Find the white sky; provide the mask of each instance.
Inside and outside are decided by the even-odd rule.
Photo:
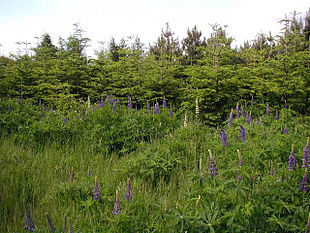
[[[161,32],[161,28],[165,28],[165,23],[169,22],[171,29],[180,40],[186,36],[187,27],[191,29],[195,24],[205,37],[209,37],[211,30],[209,24],[217,23],[223,25],[228,25],[227,33],[235,39],[234,45],[240,46],[246,40],[253,40],[257,34],[262,32],[268,34],[270,30],[274,35],[279,33],[281,26],[278,21],[284,18],[285,14],[289,15],[295,10],[303,14],[310,8],[310,0],[215,0],[85,0],[0,0],[0,45],[0,53],[8,56],[9,52],[16,54],[18,46],[14,43],[21,41],[31,42],[30,48],[36,46],[37,38],[45,33],[49,33],[53,39],[53,43],[57,45],[60,36],[66,39],[73,31],[73,24],[79,22],[81,27],[85,32],[85,36],[91,39],[90,47],[86,53],[91,56],[101,47],[99,41],[103,41],[107,45],[112,37],[119,39],[132,35],[136,35],[140,37],[143,43],[147,45],[156,41]]]

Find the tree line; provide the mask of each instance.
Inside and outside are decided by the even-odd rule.
[[[268,103],[276,108],[280,108],[286,100],[291,108],[303,114],[310,113],[310,9],[304,17],[300,17],[294,12],[290,17],[286,17],[280,22],[283,27],[279,35],[267,35],[260,32],[253,41],[247,41],[237,49],[232,47],[233,38],[226,33],[226,26],[212,24],[212,34],[204,38],[201,31],[195,26],[187,31],[187,36],[181,40],[176,37],[167,22],[156,42],[148,46],[142,43],[138,37],[130,37],[117,41],[113,37],[107,48],[97,52],[97,58],[89,58],[84,54],[90,40],[84,36],[84,31],[75,23],[73,33],[66,39],[59,38],[57,46],[53,43],[49,34],[42,35],[36,47],[32,48],[33,54],[27,53],[0,57],[0,97],[14,99],[31,99],[59,109],[68,110],[88,98],[94,103],[111,94],[121,103],[127,103],[129,95],[137,108],[145,107],[147,102],[160,102],[166,99],[170,104],[178,106],[185,110],[194,109],[196,97],[200,106],[200,117],[208,122],[218,123],[227,117],[227,110],[234,106],[238,102],[246,103],[252,100],[263,103]]]

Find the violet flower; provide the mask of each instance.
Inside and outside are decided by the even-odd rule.
[[[25,224],[24,229],[29,231],[34,232],[35,230],[35,225],[32,218],[29,208],[28,203],[27,205],[26,201],[24,202],[25,206]]]
[[[276,111],[275,120],[279,120],[279,113],[280,112]]]
[[[287,126],[285,126],[282,132],[282,134],[287,134],[287,130],[288,130]]]
[[[210,159],[210,174],[211,178],[214,176],[218,175],[216,166],[213,155],[212,154],[210,149],[207,151],[209,151]]]
[[[128,96],[128,108],[132,109],[131,108],[133,107],[131,98],[132,97]]]
[[[116,110],[116,101],[114,101],[113,104],[112,111],[115,112]]]
[[[97,176],[95,176],[95,187],[94,191],[93,195],[94,194],[93,198],[96,202],[97,201],[99,200],[101,195],[100,194],[99,188],[97,180]]]
[[[127,190],[125,196],[125,200],[131,201],[133,196],[132,193],[132,186],[131,185],[130,178],[128,178]]]
[[[66,116],[63,120],[63,121],[66,125],[68,121],[68,118]]]
[[[243,107],[241,107],[241,116],[246,117],[246,115],[245,111]]]
[[[55,232],[56,230],[56,228],[53,223],[48,213],[46,213],[46,216],[50,230],[50,232]]]
[[[245,129],[241,124],[240,129],[240,135],[241,141],[246,141],[246,133]]]
[[[305,172],[299,188],[299,192],[300,191],[308,192],[309,191],[308,184],[307,172],[305,169]]]
[[[306,168],[304,169],[308,168],[309,170],[310,164],[310,138],[308,137],[306,146],[305,147],[303,151],[302,164],[302,168]]]
[[[229,126],[232,127],[233,115],[233,109],[231,109],[230,115],[228,121]]]
[[[252,120],[251,113],[251,112],[247,115],[246,120],[246,124],[250,124],[251,120]]]
[[[221,140],[223,146],[227,146],[228,145],[227,140],[227,135],[224,129],[223,129],[220,134]]]
[[[164,96],[163,105],[163,109],[166,109],[167,107],[167,102],[165,97]]]
[[[158,115],[160,110],[159,105],[159,104],[157,101],[156,104],[154,106],[154,114],[157,115]]]
[[[270,113],[270,108],[268,103],[267,102],[266,109],[266,115],[269,115]]]
[[[101,109],[103,106],[104,108],[104,101],[103,97],[101,97],[100,104]]]
[[[120,214],[121,209],[120,206],[120,200],[118,190],[116,190],[116,200],[114,206],[114,208],[112,212],[112,215],[116,215]]]
[[[293,171],[297,164],[297,162],[294,151],[294,147],[292,146],[291,152],[289,156],[288,165],[288,169],[289,171]]]
[[[237,101],[236,108],[236,118],[239,118],[240,116],[240,111],[238,102]]]
[[[9,105],[8,110],[11,114],[12,110],[12,107],[10,106]]]
[[[173,112],[172,105],[170,103],[169,116],[172,117],[173,117]]]

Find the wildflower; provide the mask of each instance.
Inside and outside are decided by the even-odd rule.
[[[224,129],[223,129],[220,134],[221,140],[223,146],[227,146],[228,145],[227,140],[227,135]]]
[[[132,109],[131,108],[133,107],[131,98],[132,97],[128,96],[128,108]]]
[[[242,106],[241,111],[241,116],[246,117],[246,114],[244,108]]]
[[[233,116],[233,109],[231,109],[230,115],[228,121],[228,123],[230,127],[232,126]]]
[[[294,151],[294,147],[292,146],[291,152],[289,156],[288,165],[288,169],[289,171],[293,171],[297,164],[297,162]]]
[[[104,101],[103,97],[101,97],[100,104],[101,109],[103,106],[104,108]]]
[[[29,207],[26,201],[24,201],[25,207],[25,224],[24,229],[29,231],[34,232],[35,230],[35,225],[32,218],[29,208]]]
[[[287,130],[288,130],[287,126],[285,126],[282,132],[282,134],[287,134]]]
[[[236,108],[236,118],[239,118],[240,116],[240,114],[239,105],[237,101]]]
[[[269,115],[270,113],[270,108],[268,103],[267,102],[266,109],[266,115]]]
[[[246,120],[246,124],[250,124],[251,120],[252,120],[251,113],[251,112],[247,115]]]
[[[299,191],[303,191],[305,192],[309,191],[308,186],[308,185],[307,170],[305,170],[304,176],[301,182],[299,189]]]
[[[75,174],[72,166],[72,171],[70,177],[70,181],[73,181],[75,177]]]
[[[239,161],[238,165],[240,168],[243,164],[243,162],[240,151],[241,150],[237,149],[238,157],[239,157]]]
[[[92,194],[94,194],[93,198],[95,201],[99,200],[101,195],[100,196],[99,188],[97,180],[97,176],[95,176],[95,186],[94,193]]]
[[[116,101],[114,101],[113,104],[112,111],[115,112],[116,108]]]
[[[116,215],[120,214],[121,208],[120,209],[120,204],[119,193],[117,189],[116,192],[116,200],[114,206],[114,210],[112,211],[112,215]]]
[[[53,223],[48,213],[46,213],[46,216],[50,230],[51,232],[55,232],[56,230],[56,228]]]
[[[8,110],[11,114],[12,110],[12,107],[10,106],[9,105]]]
[[[200,111],[199,110],[199,102],[198,97],[196,97],[195,104],[195,110],[196,118],[200,117],[199,116]]]
[[[242,126],[240,126],[240,135],[241,141],[245,141],[246,139],[246,132],[244,127]]]
[[[284,105],[285,109],[288,109],[287,103],[286,99]]]
[[[92,174],[89,167],[88,168],[87,175],[89,176],[93,175]]]
[[[303,151],[302,164],[302,168],[309,168],[310,166],[310,138],[308,137],[306,146],[305,147]]]
[[[66,125],[68,121],[68,118],[66,116],[63,120],[63,121]]]
[[[170,103],[169,116],[172,117],[173,117],[173,112],[172,105]]]
[[[210,159],[210,174],[211,178],[216,175],[218,175],[216,166],[213,155],[212,154],[210,149],[207,151],[209,151]]]
[[[90,101],[90,97],[88,96],[87,102],[87,106],[89,109],[91,105]]]
[[[252,106],[253,105],[255,101],[254,102],[254,98],[252,94],[251,101]]]
[[[275,120],[279,120],[279,113],[280,112],[276,111]]]
[[[73,233],[74,232],[73,229],[72,224],[70,219],[68,219],[68,226],[69,224],[68,231],[69,233]]]
[[[164,96],[163,105],[163,109],[166,109],[167,107],[167,102],[165,97]]]
[[[132,188],[130,180],[130,178],[128,178],[127,191],[126,190],[125,200],[131,201],[132,199]]]
[[[156,104],[154,106],[154,114],[157,115],[159,114],[159,109],[160,111],[159,104],[157,101]]]
[[[271,162],[270,175],[273,176],[274,176],[275,170],[274,172],[273,164],[272,160]]]
[[[188,121],[187,117],[187,113],[186,111],[184,118],[184,128],[186,128],[188,124],[188,122],[186,121]]]

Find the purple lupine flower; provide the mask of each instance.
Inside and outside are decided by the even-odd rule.
[[[270,108],[268,103],[267,102],[266,109],[266,115],[269,115],[270,113]]]
[[[151,106],[149,102],[147,102],[147,109],[150,113],[151,109]]]
[[[116,200],[114,206],[114,208],[112,212],[112,215],[116,215],[120,214],[121,209],[120,206],[120,200],[118,190],[116,190]]]
[[[246,120],[246,124],[250,124],[251,120],[252,120],[251,113],[251,112],[247,115]]]
[[[302,168],[308,168],[309,170],[310,164],[310,138],[308,137],[306,146],[305,147],[303,151],[302,164]]]
[[[68,121],[68,118],[66,117],[64,117],[63,121],[66,125]]]
[[[297,164],[297,160],[295,156],[294,149],[293,145],[291,151],[291,152],[289,156],[288,165],[288,169],[289,171],[293,171]]]
[[[8,110],[11,114],[12,110],[12,107],[10,106],[9,105]]]
[[[279,120],[279,113],[280,112],[276,111],[275,120]]]
[[[46,213],[46,216],[50,230],[51,232],[55,232],[56,230],[56,228],[53,223],[48,213]]]
[[[173,117],[173,112],[172,105],[170,103],[169,116],[172,117]]]
[[[159,105],[159,104],[157,101],[156,104],[154,106],[154,114],[157,115],[158,115],[160,110]]]
[[[253,105],[255,101],[254,100],[254,96],[252,94],[251,101],[252,106]]]
[[[285,109],[288,109],[287,103],[286,99],[284,105]]]
[[[246,133],[245,129],[241,124],[240,129],[240,135],[241,141],[246,141]]]
[[[282,134],[287,134],[287,130],[288,130],[287,126],[285,126],[282,132]]]
[[[221,141],[223,146],[227,146],[228,145],[227,140],[227,135],[224,129],[223,129],[220,134]]]
[[[240,116],[240,111],[238,102],[237,101],[236,108],[236,118],[239,118]]]
[[[72,166],[72,171],[70,177],[70,181],[73,181],[75,177],[75,175],[73,167]]]
[[[112,111],[115,112],[116,110],[116,101],[114,101],[113,104]]]
[[[240,168],[243,164],[243,160],[240,156],[238,165]]]
[[[87,175],[89,176],[93,175],[92,174],[89,167],[88,168]]]
[[[163,109],[166,109],[167,107],[167,102],[165,97],[164,96],[163,105]]]
[[[305,172],[299,188],[299,192],[300,191],[308,192],[309,191],[308,184],[307,172],[305,169]]]
[[[103,97],[101,97],[100,104],[101,109],[103,106],[104,108],[104,101]]]
[[[241,107],[241,116],[246,117],[246,115],[245,111],[243,107]]]
[[[93,198],[96,202],[97,201],[99,200],[101,195],[100,196],[99,186],[97,180],[97,175],[95,178],[95,187],[94,191],[93,195],[94,194]]]
[[[25,224],[24,229],[29,231],[34,232],[35,230],[35,225],[32,218],[29,208],[29,207],[26,201],[24,202],[25,206]]]
[[[271,161],[270,175],[273,176],[274,176],[275,171],[273,166],[273,162]]]
[[[214,176],[218,175],[216,166],[213,155],[212,154],[210,149],[207,151],[209,151],[210,159],[210,174],[211,178]]]
[[[126,190],[125,200],[131,201],[133,196],[132,193],[132,188],[130,180],[130,178],[128,178],[127,191]]]
[[[131,108],[133,107],[131,98],[132,97],[128,96],[128,108],[132,109]]]
[[[229,126],[232,127],[233,115],[233,109],[231,109],[230,115],[228,121]]]
[[[45,110],[47,114],[49,110],[47,106],[45,109]]]

